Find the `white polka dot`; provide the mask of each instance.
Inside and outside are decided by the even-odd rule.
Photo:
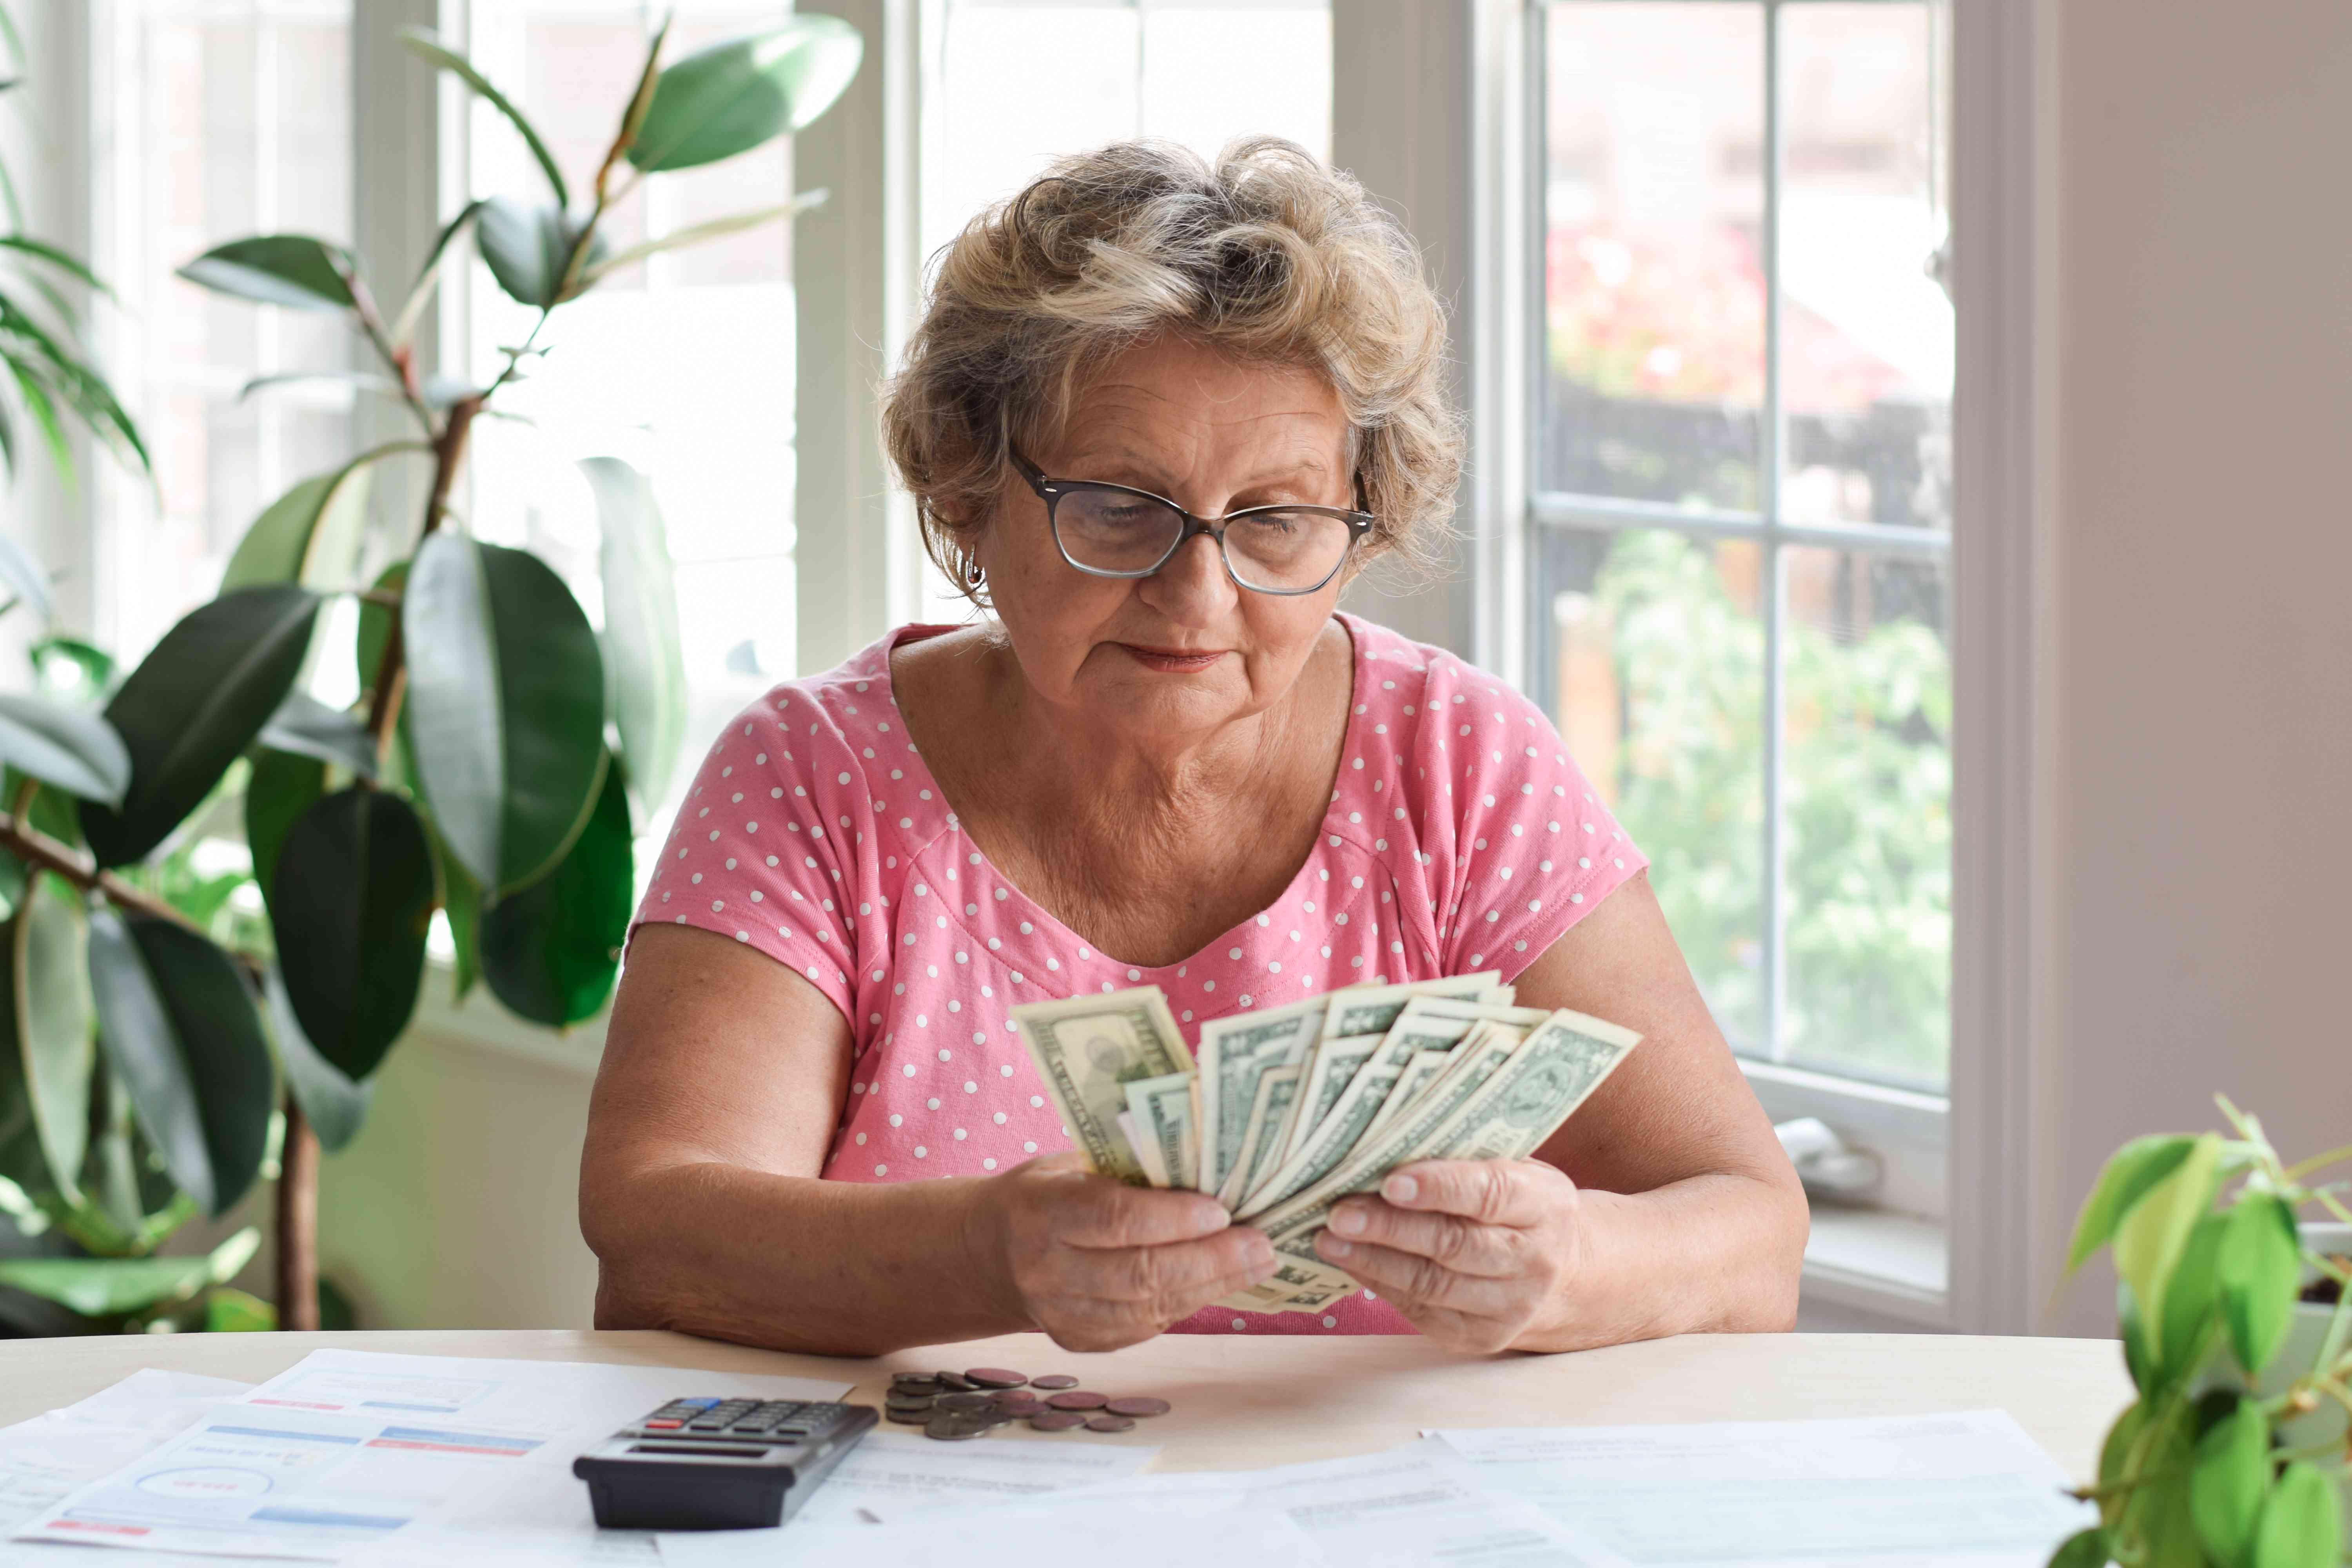
[[[1232,1328],[1236,1331],[1245,1331],[1247,1326],[1244,1319],[1236,1318],[1232,1321]]]
[[[1024,1152],[1033,1154],[1036,1152],[1038,1145],[1033,1141],[1024,1141],[1023,1147]]]
[[[916,1158],[919,1160],[928,1157],[928,1147],[921,1145],[917,1145],[913,1152]]]
[[[846,785],[851,780],[851,774],[846,772],[842,772],[837,774],[836,783]]]
[[[1321,1320],[1322,1325],[1327,1329],[1335,1329],[1338,1325],[1338,1321],[1335,1316],[1326,1315]]]
[[[877,1163],[874,1168],[876,1176],[887,1175],[888,1167],[886,1163]]]
[[[984,1158],[982,1162],[984,1169],[992,1171],[997,1168],[997,1161],[992,1158]]]
[[[900,1114],[893,1113],[887,1119],[890,1126],[896,1128],[903,1125],[903,1119]],[[911,1077],[911,1068],[908,1073]]]

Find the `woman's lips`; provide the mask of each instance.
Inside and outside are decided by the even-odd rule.
[[[1153,647],[1121,643],[1117,646],[1147,668],[1171,673],[1197,673],[1208,668],[1223,656],[1221,651],[1194,651]]]

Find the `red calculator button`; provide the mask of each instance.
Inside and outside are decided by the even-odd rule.
[[[683,1426],[684,1423],[677,1419],[649,1419],[643,1424],[646,1429],[675,1429]]]

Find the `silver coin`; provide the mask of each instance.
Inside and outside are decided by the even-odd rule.
[[[992,1423],[985,1420],[977,1420],[954,1413],[934,1415],[924,1426],[925,1436],[937,1440],[950,1441],[967,1440],[982,1436],[990,1429]]]
[[[884,1412],[886,1419],[892,1423],[907,1425],[923,1426],[935,1419],[935,1413],[926,1406],[913,1409],[888,1408]]]
[[[993,1397],[986,1393],[972,1391],[961,1393],[950,1393],[940,1395],[937,1402],[939,1408],[943,1411],[978,1411],[991,1408]]]
[[[938,1384],[947,1390],[962,1392],[973,1390],[977,1385],[959,1373],[942,1371],[935,1374]]]

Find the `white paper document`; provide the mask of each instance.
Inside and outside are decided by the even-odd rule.
[[[36,1517],[77,1489],[131,1461],[164,1437],[194,1422],[215,1401],[242,1393],[251,1385],[229,1380],[149,1369],[141,1371],[84,1401],[0,1430],[0,1531],[10,1531]]]
[[[844,1383],[649,1367],[390,1355],[320,1350],[282,1375],[221,1405],[45,1510],[16,1532],[17,1541],[68,1542],[150,1551],[325,1561],[488,1561],[498,1556],[563,1562],[655,1561],[650,1533],[595,1531],[585,1486],[568,1472],[573,1457],[671,1397],[702,1394],[835,1400],[848,1390]]]
[[[1159,1448],[1082,1440],[942,1443],[902,1431],[871,1430],[818,1487],[788,1528],[801,1529],[834,1524],[899,1523],[941,1509],[959,1510],[1038,1499],[1047,1494],[1129,1479],[1147,1468]]]
[[[1090,1501],[1027,1501],[1002,1506],[963,1521],[918,1520],[889,1525],[789,1525],[778,1530],[666,1534],[661,1538],[663,1568],[736,1568],[740,1565],[778,1564],[796,1568],[1034,1568],[1039,1562],[1074,1557],[1116,1563],[1119,1568],[1236,1568],[1243,1564],[1278,1562],[1286,1568],[1320,1568],[1328,1562],[1311,1538],[1284,1513],[1220,1508],[1165,1512],[1139,1512],[1132,1499]]]
[[[2071,1479],[2004,1411],[1899,1417],[1576,1428],[1448,1429],[1440,1434],[1493,1489],[1532,1501],[1558,1521],[1646,1568],[1706,1564],[1834,1563],[1844,1568],[1895,1563],[2042,1565],[2059,1541],[2096,1520],[2095,1510],[2064,1495]]]

